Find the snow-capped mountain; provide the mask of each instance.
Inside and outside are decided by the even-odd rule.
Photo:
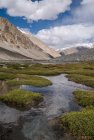
[[[57,63],[66,62],[72,62],[81,61],[85,61],[94,60],[94,43],[85,43],[83,44],[77,44],[73,46],[69,46],[66,48],[64,48],[57,50],[61,55],[61,57],[55,59],[54,62],[59,62]]]
[[[62,55],[68,55],[77,53],[83,50],[85,51],[85,50],[89,49],[93,49],[94,47],[94,43],[80,43],[82,44],[78,43],[80,44],[71,45],[65,48],[63,48],[56,50]]]

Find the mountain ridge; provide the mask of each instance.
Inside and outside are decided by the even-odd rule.
[[[88,46],[82,46],[84,45],[78,46],[78,45],[75,47],[66,48],[60,51],[59,49],[59,51],[61,55],[61,57],[54,59],[54,63],[55,61],[58,62],[56,61],[61,62],[71,62],[75,61],[73,62],[78,61],[87,61],[94,60],[94,44],[93,43],[89,43],[91,44],[91,47],[87,45]]]
[[[68,55],[72,54],[77,53],[82,50],[90,49],[94,48],[94,44],[92,43],[84,43],[80,44],[77,44],[73,46],[70,46],[66,48],[62,48],[57,50],[61,55]]]
[[[50,60],[48,59],[59,57],[60,55],[59,53],[53,50],[53,52],[51,52],[51,48],[50,50],[48,46],[47,47],[49,51],[50,52],[47,52],[41,48],[38,44],[36,46],[36,42],[32,42],[32,40],[30,40],[30,38],[17,29],[14,25],[9,22],[8,20],[1,17],[0,18],[0,47],[2,50],[2,54],[3,54],[5,55],[0,55],[0,58],[3,59],[8,60],[23,59],[23,58],[26,59],[43,60]],[[15,55],[15,53],[20,57],[16,57],[16,54],[14,58],[13,56],[13,52]],[[6,53],[6,51],[10,51],[10,53]],[[8,54],[10,54],[11,53],[10,57]],[[45,49],[45,44],[44,47]],[[21,58],[20,56],[21,54]],[[36,39],[37,41],[37,38]]]

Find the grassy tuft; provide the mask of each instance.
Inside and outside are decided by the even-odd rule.
[[[4,80],[9,79],[15,75],[16,78],[18,75],[19,74],[23,74],[28,76],[29,75],[36,75],[51,76],[58,75],[64,73],[69,75],[66,77],[70,78],[68,79],[71,80],[75,82],[79,83],[92,87],[94,87],[94,64],[93,60],[92,62],[84,62],[67,64],[69,63],[65,64],[55,64],[57,65],[49,64],[45,65],[39,64],[31,64],[33,65],[25,64],[27,65],[23,64],[24,65],[18,64],[8,64],[7,67],[8,68],[0,67],[0,72],[4,74],[4,73],[10,76],[7,77],[6,75],[4,76],[3,76],[5,78],[2,78],[2,76],[1,77],[2,81],[4,79]],[[15,83],[17,83],[16,80]]]
[[[66,76],[68,77],[68,79],[75,82],[88,86],[93,87],[94,89],[94,77],[92,76],[93,77],[89,76],[82,75],[76,74],[70,74]]]
[[[79,112],[72,112],[68,113],[60,118],[62,127],[63,127],[65,132],[68,133],[70,133],[70,135],[78,137],[80,137],[80,139],[83,138],[83,140],[88,140],[92,139],[93,140],[94,138],[94,109],[85,109]]]
[[[69,133],[70,135],[75,136],[81,139],[85,140],[89,140],[94,139],[94,91],[85,91],[77,90],[73,92],[79,104],[85,107],[86,107],[86,108],[78,112],[72,112],[68,113],[65,115],[61,116],[61,119],[60,117],[62,128],[63,128],[65,133]]]
[[[15,77],[15,75],[10,73],[0,72],[0,80],[1,80],[14,79]]]
[[[1,101],[7,104],[8,105],[10,105],[14,107],[29,108],[32,106],[37,105],[39,102],[43,100],[43,96],[39,93],[35,93],[27,91],[16,89],[14,90],[13,90],[8,93],[4,95],[1,95],[0,97],[0,101]]]
[[[85,107],[88,106],[92,106],[90,105],[94,106],[94,91],[85,91],[78,90],[74,91],[75,98],[76,98],[79,104]]]
[[[37,76],[23,75],[18,75],[19,78],[18,78],[11,80],[7,80],[7,84],[10,86],[24,85],[31,85],[37,87],[43,87],[47,86],[52,85],[52,82],[49,80],[45,78]]]

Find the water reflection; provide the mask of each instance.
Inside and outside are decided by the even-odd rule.
[[[49,77],[47,78],[53,82],[53,85],[47,87],[39,88],[34,87],[30,86],[23,85],[19,88],[26,90],[37,92],[43,93],[45,98],[45,104],[46,108],[45,113],[48,117],[55,116],[55,117],[60,115],[62,112],[62,111],[66,112],[68,111],[72,111],[79,110],[80,108],[80,106],[74,101],[74,97],[72,93],[74,90],[79,89],[87,89],[85,90],[90,89],[90,90],[92,89],[88,87],[83,85],[79,84],[69,81],[68,80],[65,76],[66,75],[61,75],[57,76]]]
[[[82,89],[91,90],[91,88],[78,84],[75,83],[67,80],[67,78],[62,73],[62,75],[50,77],[47,77],[48,79],[52,81],[53,85],[47,87],[39,88],[24,85],[20,86],[20,89],[28,90],[30,91],[39,92],[43,94],[44,96],[44,102],[41,104],[40,105],[38,109],[36,108],[32,108],[28,111],[26,111],[22,112],[12,108],[8,107],[4,104],[0,103],[0,122],[9,124],[11,123],[13,124],[17,123],[18,127],[14,132],[10,132],[12,133],[11,138],[11,140],[14,140],[14,135],[16,135],[16,136],[15,140],[19,140],[19,138],[23,140],[23,139],[26,140],[74,140],[70,138],[58,137],[57,136],[54,132],[51,126],[48,122],[56,117],[61,115],[62,113],[72,111],[81,109],[80,108],[80,106],[76,103],[73,95],[72,92],[77,89]],[[8,140],[10,139],[5,139]],[[19,135],[20,133],[20,137]]]

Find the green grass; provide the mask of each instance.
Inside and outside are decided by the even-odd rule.
[[[2,68],[1,66],[0,71],[2,72],[6,72],[11,73],[15,74],[13,73],[18,74],[19,73],[20,74],[35,75],[43,75],[45,76],[48,75],[46,76],[50,75],[48,76],[52,75],[50,76],[55,75],[61,74],[60,73],[57,65],[48,65],[36,64],[30,65],[32,66],[26,65],[14,64],[10,64],[6,66],[8,67],[6,68]]]
[[[75,96],[75,97],[80,105],[84,106],[84,107],[88,106],[92,106],[90,105],[94,106],[94,91],[85,91],[77,90],[73,92]]]
[[[10,106],[17,107],[20,109],[21,108],[26,108],[26,109],[31,107],[32,106],[36,105],[43,100],[43,96],[39,93],[35,93],[27,91],[16,89],[14,90],[13,90],[8,93],[4,95],[1,95],[0,97],[0,101],[4,102],[5,103]]]
[[[94,91],[89,91],[77,90],[73,92],[78,103],[83,106],[86,107],[86,108],[78,112],[72,112],[68,113],[65,115],[61,116],[61,119],[60,117],[62,128],[63,128],[65,133],[69,133],[70,135],[75,136],[78,138],[85,140],[89,140],[94,139]]]
[[[94,62],[85,62],[83,63],[70,64],[66,64],[64,68],[64,73],[68,74],[67,75],[67,78],[72,81],[82,84],[87,86],[94,87]]]
[[[15,77],[15,75],[10,73],[0,72],[0,80],[1,80],[14,79]]]
[[[27,65],[13,64],[9,64],[8,63],[7,68],[0,67],[0,80],[6,80],[6,82],[9,86],[24,85],[22,84],[26,85],[39,86],[37,87],[47,86],[52,84],[51,81],[48,80],[38,76],[53,76],[58,75],[63,73],[67,74],[68,79],[75,82],[92,87],[94,87],[94,63],[93,61],[91,62],[83,62],[72,64],[60,64],[54,65],[46,64],[48,65],[37,64]],[[60,118],[61,122],[61,124],[65,132],[70,133],[70,135],[80,137],[84,136],[84,139],[88,137],[94,139],[94,109],[92,108],[88,109],[85,109],[79,112],[71,112],[65,115],[64,115]],[[31,107],[35,102],[38,103],[41,101],[42,101],[43,97],[39,94],[21,90],[15,90],[11,91],[7,94],[0,96],[0,100],[3,102],[4,102],[9,105],[11,105],[20,109],[20,107],[27,108]],[[76,98],[80,105],[85,106],[94,106],[94,98],[93,94],[94,92],[86,91],[75,91],[74,94]],[[33,75],[38,75],[36,76]]]
[[[94,107],[90,108],[88,108],[81,110],[83,111],[76,112],[72,112],[68,113],[65,115],[61,116],[61,119],[60,117],[62,127],[64,130],[64,132],[73,136],[74,136],[79,139],[88,140],[94,139]],[[94,62],[87,62],[85,63],[69,64],[65,64],[65,66],[63,68],[63,72],[67,74],[67,78],[72,81],[85,85],[89,86],[94,88]],[[85,107],[89,107],[94,106],[94,91],[80,91],[78,90],[74,92],[75,97],[79,104]]]
[[[18,64],[7,64],[7,68],[0,67],[0,73],[7,74],[4,76],[1,76],[1,78],[2,80],[5,79],[3,80],[9,79],[13,76],[17,77],[19,75],[17,74],[32,75],[49,76],[53,76],[58,75],[64,73],[68,75],[69,80],[71,80],[75,82],[79,83],[92,87],[94,87],[94,62],[92,61],[90,62],[83,62],[70,64],[66,63],[68,64],[49,64],[45,65],[41,64],[31,64],[33,65],[25,64],[27,65],[23,64],[24,65]],[[26,80],[25,83],[31,83],[31,81],[27,82]],[[12,81],[15,83],[19,83],[15,81],[16,82]],[[8,77],[6,76],[9,75]],[[3,77],[4,77],[3,79],[2,77]]]
[[[80,137],[80,140],[82,136],[83,138],[83,140],[94,139],[94,109],[85,109],[79,112],[72,112],[68,113],[60,118],[62,127],[63,127],[65,133],[68,133],[73,136],[77,136],[77,138]]]
[[[69,80],[79,83],[84,85],[89,86],[94,88],[94,76],[88,76],[76,74],[68,74],[67,77]]]
[[[43,87],[47,86],[52,85],[52,82],[49,80],[45,78],[37,76],[25,75],[18,75],[18,78],[11,80],[7,80],[7,82],[6,83],[10,86],[25,85],[31,85],[37,87]]]
[[[83,69],[75,69],[73,70],[66,70],[65,72],[68,74],[77,74],[85,76],[93,76],[94,78],[94,71],[93,70]]]
[[[35,66],[37,67],[33,66],[31,67],[26,69],[20,70],[19,69],[19,73],[27,74],[32,75],[38,75],[42,76],[40,75],[45,76],[52,76],[61,74],[61,71],[57,68],[52,67],[54,66],[49,66],[52,68],[47,68],[47,66],[41,67]]]

